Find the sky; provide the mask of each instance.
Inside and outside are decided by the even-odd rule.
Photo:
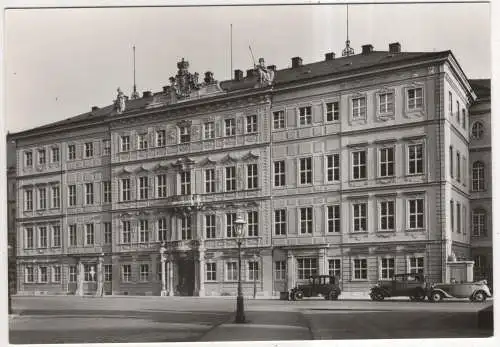
[[[177,71],[176,63],[183,57],[190,62],[190,72],[199,72],[201,77],[209,69],[217,81],[231,78],[230,39],[230,25],[233,25],[233,69],[247,70],[253,66],[249,44],[256,59],[264,57],[267,65],[276,65],[278,69],[290,67],[292,57],[301,56],[305,64],[324,59],[324,53],[335,52],[339,57],[346,41],[346,5],[319,5],[305,6],[279,5],[281,6],[223,7],[196,7],[29,9],[7,9],[4,18],[4,71],[6,131],[16,132],[68,118],[89,111],[93,105],[101,107],[111,104],[119,87],[129,96],[132,90],[133,82],[132,46],[136,45],[136,84],[140,93],[146,90],[158,92]],[[403,51],[431,51],[451,50],[461,65],[468,78],[491,78],[490,25],[490,5],[473,3],[443,4],[390,4],[350,5],[349,10],[349,38],[356,53],[360,52],[362,44],[372,44],[375,50],[387,50],[390,42],[400,42]]]

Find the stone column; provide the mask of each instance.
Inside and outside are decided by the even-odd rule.
[[[161,263],[161,296],[167,296],[166,283],[166,270],[165,266],[166,258],[165,249],[163,245],[160,250],[160,254],[161,258],[160,257]]]
[[[97,285],[96,296],[103,296],[103,282],[104,278],[103,269],[103,260],[102,256],[100,256],[98,261],[97,268]]]
[[[327,275],[328,273],[328,269],[326,265],[326,251],[323,247],[322,249],[319,249],[318,260],[319,262],[318,266],[319,265],[318,271],[319,275]]]
[[[167,270],[168,276],[168,289],[167,287],[168,292],[168,296],[174,296],[174,290],[173,286],[174,282],[173,277],[173,260],[171,260],[167,263],[168,265],[168,272]]]
[[[78,296],[83,296],[83,292],[84,272],[84,266],[82,262],[80,260],[78,263],[78,279],[77,290]]]
[[[198,287],[198,296],[203,297],[201,296],[205,296],[205,290],[204,286],[205,278],[205,250],[203,245],[200,245],[199,251],[198,266],[198,275],[199,273],[198,280],[199,280]]]
[[[292,289],[295,285],[295,258],[292,253],[288,250],[287,259],[287,289],[288,291]]]

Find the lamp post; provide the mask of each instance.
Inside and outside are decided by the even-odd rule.
[[[161,296],[167,296],[166,285],[166,270],[165,272],[166,254],[165,256],[166,250],[165,245],[166,244],[162,243],[160,248],[161,262],[161,277],[162,285],[161,292]]]
[[[258,258],[257,254],[254,253],[253,258],[254,262],[253,275],[254,288],[253,289],[253,299],[256,299],[257,285],[257,276],[259,272],[258,269]]]
[[[238,250],[238,284],[237,303],[236,312],[235,323],[245,323],[244,305],[244,301],[242,292],[241,281],[241,247],[243,235],[243,230],[245,223],[247,222],[240,217],[239,216],[234,223],[235,233],[237,238]]]

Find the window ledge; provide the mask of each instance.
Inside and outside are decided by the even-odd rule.
[[[408,228],[403,231],[409,233],[420,232],[425,232],[426,230],[426,228],[423,228],[409,229]]]
[[[365,235],[369,234],[369,231],[353,231],[351,232],[350,233],[350,234],[357,235]]]

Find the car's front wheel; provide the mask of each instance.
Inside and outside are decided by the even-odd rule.
[[[293,300],[298,301],[298,300],[302,300],[304,295],[303,294],[301,291],[298,291],[294,292],[293,296]]]
[[[329,292],[326,298],[328,299],[326,300],[338,300],[338,296],[339,296],[337,292],[334,290],[333,290]]]
[[[434,302],[438,302],[442,300],[443,298],[443,294],[442,296],[441,292],[437,291],[433,291],[431,294],[431,300]]]
[[[372,291],[370,294],[370,298],[374,301],[383,301],[384,299],[384,295],[379,291]]]
[[[486,295],[484,291],[480,290],[475,293],[474,294],[472,298],[473,300],[471,301],[480,302],[484,302],[486,299]]]

